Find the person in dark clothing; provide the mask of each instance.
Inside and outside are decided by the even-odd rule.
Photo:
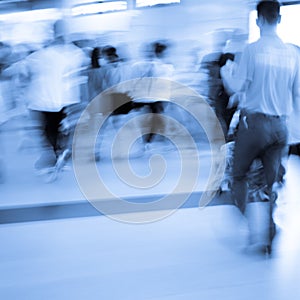
[[[211,105],[215,111],[217,117],[222,127],[225,138],[227,137],[228,129],[234,113],[236,111],[236,107],[228,108],[229,99],[230,95],[226,90],[223,83],[220,72],[221,68],[226,64],[227,60],[235,61],[234,60],[235,55],[232,53],[227,53],[218,52],[209,54],[203,58],[202,67],[207,71],[208,77],[208,91],[207,96],[209,100]]]
[[[222,81],[222,86],[219,95],[219,102],[216,104],[217,116],[222,120],[221,123],[225,121],[225,129],[223,128],[224,133],[226,138],[227,136],[228,130],[232,119],[235,112],[236,112],[237,106],[235,105],[229,108],[228,109],[229,98],[230,96],[228,92],[225,88],[223,83]],[[232,53],[226,53],[222,54],[219,60],[219,66],[220,70],[226,63],[228,59],[229,60],[234,61],[235,57],[236,56]],[[219,77],[221,77],[220,72],[219,70]]]

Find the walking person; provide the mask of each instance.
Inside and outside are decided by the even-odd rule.
[[[150,93],[150,89],[152,89],[152,81],[156,81],[158,78],[169,79],[171,80],[174,75],[175,70],[173,64],[168,61],[170,44],[166,41],[156,41],[148,45],[144,51],[144,59],[133,64],[132,69],[132,78],[137,79],[149,78],[148,85],[143,88]],[[134,100],[133,100],[135,108],[145,107],[148,113],[151,114],[147,119],[147,123],[149,123],[149,133],[144,135],[143,136],[144,143],[147,149],[152,144],[155,139],[165,139],[161,138],[167,133],[167,126],[166,121],[161,118],[156,118],[156,114],[164,114],[170,102],[163,99],[149,99],[145,97],[141,99],[135,95],[133,95]],[[161,92],[168,95],[170,87],[166,84]],[[156,133],[161,132],[160,136]]]
[[[299,106],[300,96],[300,63],[295,48],[290,45],[283,43],[277,34],[277,26],[281,21],[279,1],[260,1],[257,5],[257,18],[256,23],[260,30],[260,36],[259,40],[246,46],[239,63],[235,76],[230,78],[227,72],[223,72],[223,79],[236,92],[240,91],[244,93],[243,101],[239,105],[241,110],[239,125],[236,138],[233,162],[233,181],[232,192],[234,200],[241,212],[245,214],[247,202],[247,174],[253,161],[258,158],[262,160],[267,185],[268,207],[267,216],[268,220],[265,233],[263,227],[253,229],[252,225],[257,226],[249,214],[248,219],[250,236],[248,249],[257,253],[271,253],[272,242],[276,232],[276,227],[272,216],[274,204],[277,196],[273,185],[277,180],[283,154],[287,146],[288,134],[286,121],[295,106]]]
[[[50,44],[28,56],[23,62],[23,69],[29,79],[29,81],[26,91],[27,106],[33,119],[37,121],[41,130],[41,135],[43,146],[43,151],[41,156],[35,163],[36,170],[40,173],[48,172],[59,165],[63,165],[66,160],[70,157],[71,151],[68,130],[63,133],[62,128],[68,127],[74,112],[74,105],[80,104],[80,71],[85,62],[86,58],[82,50],[71,43],[67,43],[65,39],[66,31],[66,22],[63,20],[57,20],[54,25],[54,39]]]

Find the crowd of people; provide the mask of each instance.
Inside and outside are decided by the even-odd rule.
[[[284,181],[285,167],[282,162],[283,155],[288,155],[288,146],[292,145],[290,152],[299,154],[299,131],[297,125],[297,111],[299,111],[300,83],[300,58],[298,46],[284,44],[275,32],[280,19],[280,4],[276,1],[261,1],[257,6],[257,22],[261,35],[258,41],[235,51],[226,51],[226,38],[219,40],[214,51],[202,57],[197,72],[205,74],[205,80],[198,83],[205,85],[204,94],[219,120],[227,143],[234,141],[232,176],[232,194],[235,202],[242,214],[246,214],[246,207],[248,202],[247,175],[254,161],[261,160],[266,183],[265,197],[269,204],[269,226],[266,240],[257,242],[256,237],[252,237],[251,243],[256,250],[270,253],[272,242],[276,232],[272,216],[273,206],[276,199],[275,183]],[[60,168],[70,156],[71,150],[72,131],[80,113],[90,102],[102,92],[122,82],[133,79],[158,77],[176,80],[178,72],[169,59],[168,52],[172,47],[171,42],[163,40],[150,42],[142,46],[143,54],[138,60],[129,60],[119,56],[117,46],[107,45],[94,47],[86,53],[83,49],[65,40],[65,21],[59,20],[54,25],[54,40],[37,51],[29,52],[15,63],[0,66],[2,83],[8,79],[16,84],[15,88],[22,97],[16,105],[21,102],[29,116],[39,124],[43,152],[34,165],[39,172],[51,168]],[[110,101],[99,102],[95,113],[110,115],[126,114],[133,109],[144,109],[153,115],[164,113],[168,105],[167,101],[162,101],[155,99],[135,99],[133,94],[129,100],[127,95],[112,94]],[[151,130],[143,136],[144,144],[152,143],[158,128],[163,133],[165,124],[152,119]],[[1,97],[0,125],[7,119],[7,105],[12,105],[2,90]],[[2,44],[0,60],[4,61],[12,49]]]
[[[137,60],[122,55],[122,49],[111,45],[102,45],[84,48],[76,45],[78,43],[68,41],[67,24],[64,20],[59,20],[54,23],[53,30],[53,40],[46,44],[38,50],[28,51],[13,61],[9,60],[13,51],[11,46],[3,44],[1,49],[3,65],[1,69],[1,123],[8,121],[8,111],[13,111],[10,106],[18,108],[18,113],[24,113],[39,129],[39,136],[42,152],[35,164],[35,169],[39,172],[43,173],[64,164],[69,158],[71,153],[72,132],[81,113],[88,104],[102,92],[107,90],[119,83],[140,78],[162,78],[173,79],[175,74],[175,67],[170,61],[169,52],[172,46],[170,41],[164,40],[150,41],[141,45]],[[133,110],[144,110],[151,114],[163,113],[168,103],[154,99],[138,99],[133,95],[115,93],[109,95],[109,101],[98,101],[93,114],[111,115],[113,116],[125,114]],[[163,122],[158,123],[148,118],[150,128],[148,134],[143,135],[144,142],[150,144],[157,130],[164,132],[164,126]],[[8,87],[3,86],[8,82]]]

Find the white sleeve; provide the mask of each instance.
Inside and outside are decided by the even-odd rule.
[[[244,80],[242,80],[236,76],[236,63],[231,61],[232,60],[227,60],[226,64],[221,68],[220,73],[223,81],[223,85],[224,85],[226,91],[231,95],[242,90],[244,85]]]

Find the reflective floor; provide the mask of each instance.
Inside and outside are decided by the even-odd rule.
[[[281,190],[275,215],[276,222],[281,230],[274,243],[274,254],[272,258],[258,257],[244,252],[247,236],[245,228],[245,222],[235,207],[231,205],[210,206],[202,209],[196,207],[180,209],[160,221],[135,225],[116,221],[105,216],[98,216],[8,224],[1,224],[0,229],[0,299],[7,299],[152,299],[268,299],[273,300],[298,299],[300,292],[298,281],[300,273],[300,262],[298,254],[300,250],[299,201],[299,191],[300,159],[292,155],[288,162],[286,186]],[[2,209],[10,204],[7,200],[14,201],[14,205],[36,204],[42,199],[49,201],[71,200],[82,199],[82,195],[71,172],[62,174],[62,178],[53,184],[44,184],[40,177],[28,176],[34,156],[30,151],[25,151],[8,164],[7,180],[1,187],[1,203]],[[22,166],[27,166],[12,175],[12,170],[18,166],[18,159],[33,157],[22,161]],[[8,139],[6,146],[6,154],[9,145],[18,144],[18,139]],[[166,192],[161,185],[158,193]],[[142,159],[135,159],[137,165]],[[138,213],[142,219],[145,213]],[[169,160],[176,159],[170,155]]]
[[[183,150],[179,154],[172,142],[167,142],[156,139],[146,150],[144,144],[139,140],[133,146],[129,161],[122,147],[128,136],[132,135],[132,131],[125,132],[118,142],[116,156],[110,159],[110,149],[116,132],[111,128],[107,128],[107,133],[100,149],[100,161],[96,163],[98,175],[88,179],[91,185],[99,187],[98,199],[105,199],[119,197],[142,196],[171,193],[176,187],[176,192],[204,191],[211,166],[211,159],[210,148],[207,140],[194,138],[198,141],[194,148],[190,148],[183,137],[179,143]],[[48,183],[48,176],[38,174],[33,165],[45,150],[41,147],[38,134],[31,121],[24,117],[19,117],[2,126],[0,137],[2,146],[0,155],[3,165],[1,169],[4,174],[4,182],[0,185],[1,195],[0,207],[11,207],[28,205],[51,204],[65,202],[71,202],[85,199],[84,191],[74,171],[71,158],[59,175],[56,181]],[[93,166],[92,155],[84,153],[84,158],[81,166],[84,174]],[[134,174],[146,181],[139,184],[134,181]],[[189,176],[181,177],[183,168],[187,170]],[[194,178],[192,182],[194,186],[191,189],[191,176]]]
[[[0,226],[1,247],[0,252],[1,261],[0,268],[0,293],[2,299],[250,299],[297,299],[300,291],[298,283],[299,273],[299,223],[295,207],[299,212],[299,204],[294,203],[289,193],[288,200],[276,214],[282,230],[276,240],[274,257],[269,259],[248,255],[243,252],[245,241],[245,233],[240,226],[242,221],[236,208],[232,206],[212,206],[202,210],[195,208],[181,209],[168,218],[148,224],[136,225],[117,222],[104,216],[64,220],[5,225]]]

